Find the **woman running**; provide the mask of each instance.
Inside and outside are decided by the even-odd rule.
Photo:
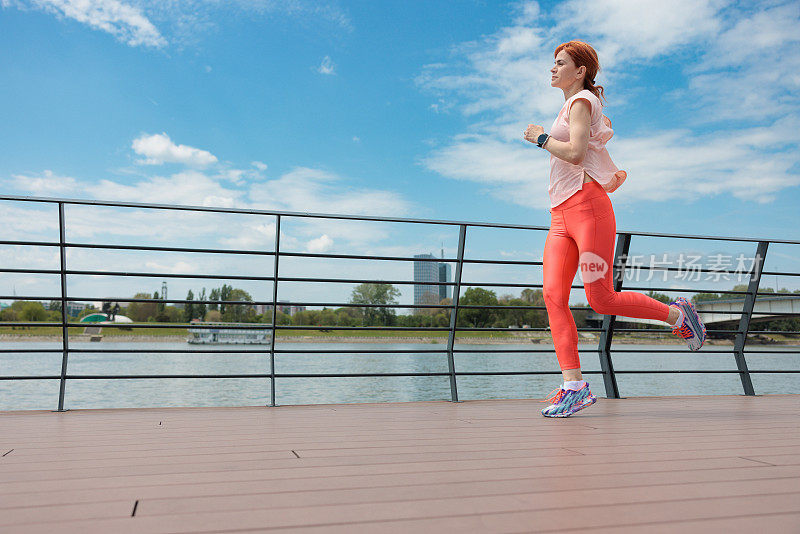
[[[579,264],[588,303],[597,313],[664,321],[673,327],[672,332],[685,340],[692,351],[699,350],[706,339],[706,329],[691,303],[681,296],[669,305],[637,292],[613,290],[613,252],[616,234],[616,223],[612,204],[607,193],[612,192],[624,182],[627,175],[615,166],[604,146],[613,135],[611,122],[604,114],[600,97],[604,97],[603,87],[594,84],[599,65],[596,52],[589,44],[574,40],[557,46],[550,85],[564,91],[565,103],[547,135],[542,126],[530,124],[523,137],[551,153],[549,187],[551,222],[543,252],[543,294],[556,354],[565,383],[547,401],[553,403],[541,411],[545,417],[567,417],[597,401],[582,377],[579,358],[577,329],[569,305],[570,290]]]

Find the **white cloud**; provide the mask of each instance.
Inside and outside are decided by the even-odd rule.
[[[80,192],[82,188],[74,178],[65,176],[59,176],[55,174],[50,170],[45,170],[39,176],[31,175],[12,175],[11,185],[16,189],[28,191],[34,195],[65,195],[69,196]]]
[[[180,46],[196,45],[200,39],[218,28],[218,21],[222,15],[244,15],[248,17],[283,17],[292,19],[317,32],[326,31],[353,31],[353,25],[347,13],[334,4],[321,3],[313,0],[291,0],[287,1],[265,0],[92,0],[0,0],[0,6],[24,9],[35,9],[80,22],[92,28],[112,34],[120,41],[132,46],[164,47],[169,44]]]
[[[145,266],[150,270],[163,273],[171,273],[175,274],[179,273],[192,274],[198,272],[196,264],[189,263],[184,261],[178,261],[168,264],[158,263],[160,262],[146,261]]]
[[[335,66],[332,61],[330,57],[326,55],[323,59],[321,63],[317,68],[317,72],[321,74],[330,75],[335,75]]]
[[[250,163],[252,164],[251,165],[260,171],[264,171],[268,168],[267,164],[264,163],[260,161],[254,161]]]
[[[389,191],[351,187],[344,184],[342,178],[330,172],[306,167],[298,167],[276,179],[252,184],[248,197],[252,204],[267,209],[290,211],[401,216],[409,212],[412,206],[399,194]]]
[[[166,133],[149,135],[145,134],[136,139],[132,143],[132,148],[136,153],[145,157],[140,163],[155,165],[166,163],[180,163],[192,166],[206,166],[218,161],[214,155],[207,151],[184,145],[176,145]]]
[[[156,27],[138,7],[116,0],[3,0],[3,7],[34,8],[85,24],[94,29],[106,32],[114,36],[120,41],[131,46],[163,47],[168,43]]]
[[[223,187],[220,183],[198,171],[186,171],[166,177],[162,176],[153,176],[128,185],[108,180],[103,180],[92,186],[92,193],[96,198],[134,202],[230,207],[243,197],[243,191]]]
[[[612,0],[600,3],[589,0],[571,0],[553,9],[552,17],[543,17],[536,2],[517,4],[511,24],[490,35],[454,47],[450,61],[427,64],[415,81],[437,99],[429,108],[438,113],[445,102],[458,109],[470,121],[464,131],[439,144],[420,160],[424,166],[446,177],[484,184],[488,193],[507,202],[542,209],[549,207],[548,195],[549,157],[520,138],[527,123],[542,124],[547,131],[563,101],[563,94],[550,86],[549,72],[555,47],[578,33],[598,50],[602,68],[599,82],[614,95],[614,104],[637,101],[639,88],[632,66],[653,63],[667,55],[692,58],[684,69],[688,88],[671,93],[672,105],[691,116],[683,129],[651,130],[644,127],[634,135],[618,130],[608,148],[618,167],[629,172],[628,182],[614,194],[615,200],[667,200],[725,194],[761,203],[771,202],[781,190],[799,185],[797,148],[800,138],[792,126],[800,117],[800,51],[797,27],[800,23],[800,6],[796,3],[753,8],[750,13],[719,0],[679,0],[669,3],[635,0]],[[709,126],[723,119],[734,120],[736,126],[710,131]]]
[[[718,34],[722,25],[719,12],[729,3],[725,0],[672,0],[666,3],[655,0],[609,0],[602,2],[587,0],[570,0],[555,8],[554,18],[559,21],[553,32],[557,36],[571,35],[577,32],[591,36],[591,41],[601,59],[601,65],[607,68],[614,67],[627,60],[650,60],[667,53],[673,53],[681,47],[695,46]],[[554,46],[548,50],[551,57]]]
[[[315,239],[309,241],[306,246],[307,251],[311,253],[323,253],[329,251],[333,246],[333,240],[327,234],[323,234],[323,235]]]

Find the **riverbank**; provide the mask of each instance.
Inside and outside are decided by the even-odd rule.
[[[278,334],[277,341],[284,343],[363,343],[386,344],[425,344],[446,345],[449,339],[445,336],[349,336],[320,333],[312,335],[292,335]],[[515,344],[524,344],[528,343],[546,345],[552,345],[551,337],[509,334],[494,336],[474,336],[460,333],[456,339],[456,344],[492,345]],[[154,343],[186,343],[187,335],[127,335],[101,335],[97,343],[119,343],[123,342]],[[615,334],[612,342],[617,344],[683,345],[683,341],[670,337],[648,336],[624,334]],[[0,334],[0,342],[46,342],[61,343],[61,336],[28,334]],[[756,344],[790,346],[800,346],[800,340],[792,340],[780,335],[770,336],[759,334],[748,336],[748,345]],[[70,343],[83,342],[91,342],[93,338],[97,339],[98,335],[77,334],[68,336]],[[732,340],[708,338],[704,344],[733,346]],[[599,341],[599,336],[582,332],[580,343],[595,343]]]

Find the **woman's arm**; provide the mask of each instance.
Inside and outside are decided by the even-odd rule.
[[[579,164],[585,157],[588,146],[591,118],[591,108],[588,100],[581,98],[574,101],[569,111],[570,141],[565,142],[549,137],[542,147],[558,158],[573,164]],[[524,138],[534,144],[539,134],[545,132],[541,126],[529,125]]]

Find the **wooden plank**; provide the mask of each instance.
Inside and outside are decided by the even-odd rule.
[[[744,521],[725,525],[758,524],[774,530],[797,518],[800,493],[800,429],[796,425],[800,395],[781,395],[765,397],[725,396],[602,400],[590,409],[566,420],[542,419],[537,401],[519,400],[341,405],[223,408],[174,408],[0,413],[0,438],[13,452],[0,457],[0,526],[31,531],[99,531],[207,532],[235,529],[291,528],[309,532],[364,531],[384,532],[433,531],[495,532],[539,530],[597,529],[669,528],[679,522],[689,531],[736,514]],[[130,518],[133,503],[137,502],[137,517]]]
[[[602,527],[641,523],[643,517],[654,523],[672,521],[676,518],[691,520],[718,518],[734,515],[778,514],[800,512],[800,493],[775,493],[777,494],[617,504],[550,509],[536,509],[541,494],[418,500],[388,503],[285,508],[278,510],[253,510],[161,515],[119,519],[80,520],[58,523],[59,533],[112,532],[121,534],[147,532],[155,534],[162,533],[217,532],[229,530],[259,529],[348,524],[353,530],[365,522],[383,522],[386,527],[404,520],[411,527],[414,519],[446,518],[449,528],[459,528],[464,523],[474,528],[479,525],[487,532],[523,532],[535,525],[536,530],[559,530]],[[26,533],[52,532],[53,522],[25,524]],[[422,532],[426,530],[412,528],[405,532]]]
[[[761,480],[785,478],[800,479],[800,466],[776,467],[756,464],[755,468],[698,469],[606,475],[583,475],[577,472],[568,477],[545,479],[489,470],[449,471],[393,476],[380,475],[357,477],[304,478],[291,480],[280,480],[278,485],[271,480],[243,480],[221,481],[198,484],[193,483],[129,486],[113,488],[74,489],[70,491],[24,492],[5,494],[0,502],[0,508],[93,502],[112,500],[256,494],[284,495],[301,503],[304,496],[323,493],[342,494],[353,491],[368,491],[376,500],[395,487],[400,491],[432,485],[467,486],[497,488],[504,494],[506,486],[520,484],[525,488],[566,491],[588,487],[599,488],[644,487],[661,484],[695,484],[708,482]]]

